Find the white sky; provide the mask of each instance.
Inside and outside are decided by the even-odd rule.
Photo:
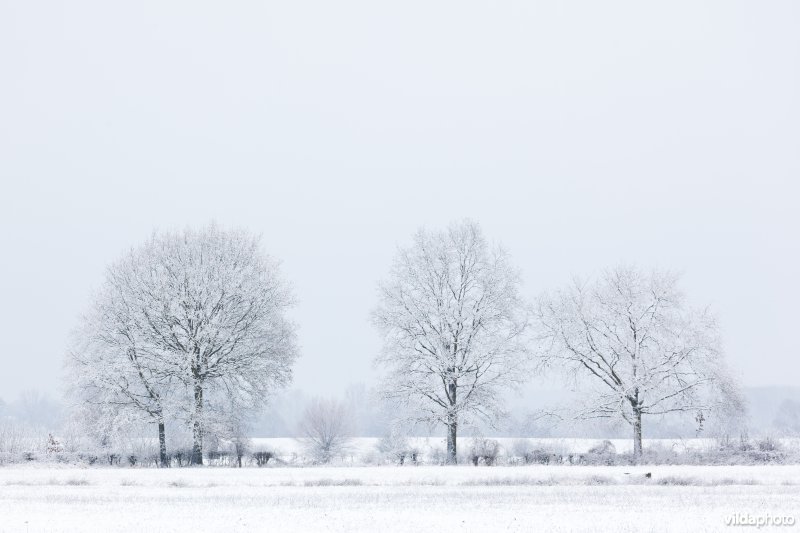
[[[11,400],[23,389],[59,387],[66,338],[107,264],[155,229],[217,222],[263,232],[265,248],[281,260],[301,299],[296,311],[303,351],[294,385],[311,392],[338,393],[350,382],[373,379],[372,359],[380,343],[368,320],[377,281],[387,273],[394,250],[421,225],[438,226],[466,216],[480,220],[488,237],[502,241],[523,271],[527,296],[563,284],[572,273],[588,273],[620,261],[684,270],[684,287],[696,303],[710,303],[722,318],[730,362],[748,385],[800,384],[800,354],[797,345],[800,259],[798,200],[800,169],[800,2],[645,2],[305,2],[52,2],[0,0],[0,339],[0,397]]]

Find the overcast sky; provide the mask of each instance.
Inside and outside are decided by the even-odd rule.
[[[53,2],[0,0],[0,397],[10,400],[26,388],[58,391],[67,336],[108,264],[157,229],[216,222],[260,232],[267,252],[282,260],[285,274],[296,286],[302,354],[294,385],[311,392],[338,393],[350,382],[374,380],[372,361],[380,342],[367,317],[376,300],[375,282],[387,274],[394,252],[420,226],[438,227],[467,216],[478,220],[489,238],[503,242],[522,271],[528,296],[621,261],[682,270],[685,290],[695,304],[711,304],[721,317],[730,363],[747,385],[799,385],[800,219],[800,2],[643,2],[310,2],[293,0],[282,2]]]

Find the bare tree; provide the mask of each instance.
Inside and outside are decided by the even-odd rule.
[[[498,246],[490,248],[476,223],[467,220],[439,232],[418,231],[413,246],[399,250],[388,279],[379,286],[380,304],[373,314],[373,322],[383,335],[384,347],[376,362],[387,370],[382,390],[385,397],[406,409],[414,421],[447,426],[447,458],[449,463],[456,463],[458,424],[469,424],[474,416],[493,424],[502,413],[499,398],[502,390],[520,383],[526,379],[527,348],[523,338],[528,326],[527,308],[519,296],[520,276],[510,265],[508,254]]]
[[[542,364],[566,371],[579,387],[583,402],[573,414],[578,418],[620,418],[632,426],[635,457],[642,455],[642,417],[685,412],[689,417],[723,407],[730,409],[743,405],[736,384],[726,372],[717,322],[707,309],[688,309],[678,288],[678,276],[669,272],[654,271],[648,274],[637,269],[623,266],[605,272],[599,279],[589,282],[577,280],[564,290],[542,296],[537,307],[542,346]]]
[[[145,244],[133,250],[108,270],[109,296],[97,320],[103,327],[88,326],[89,334],[105,335],[105,329],[111,330],[113,343],[104,341],[93,351],[115,362],[106,375],[135,388],[126,398],[146,399],[147,408],[163,416],[164,406],[158,402],[168,390],[176,399],[174,414],[183,416],[191,425],[193,437],[192,464],[202,464],[204,423],[209,409],[217,416],[230,405],[240,409],[262,408],[271,391],[288,383],[291,378],[291,367],[297,356],[294,325],[284,315],[293,304],[291,291],[280,275],[277,263],[261,252],[258,239],[243,231],[226,231],[212,225],[199,231],[155,233]]]
[[[352,437],[352,417],[345,404],[333,399],[323,399],[315,397],[308,404],[301,419],[299,429],[305,446],[316,462],[321,463],[328,463],[332,458],[345,452]]]

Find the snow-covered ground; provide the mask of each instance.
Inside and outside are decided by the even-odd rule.
[[[512,467],[361,467],[148,469],[9,466],[0,468],[0,531],[148,531],[365,531],[705,531],[724,530],[730,514],[754,516],[789,516],[800,520],[800,466],[717,466],[598,467],[540,466]]]

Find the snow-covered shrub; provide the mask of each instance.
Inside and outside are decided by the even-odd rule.
[[[480,437],[473,438],[473,441],[468,456],[471,463],[475,466],[482,464],[489,466],[494,466],[500,451],[500,446],[497,440]]]
[[[608,440],[603,440],[603,441],[589,449],[588,453],[592,454],[605,455],[616,454],[616,448],[614,444]]]
[[[524,460],[526,464],[545,464],[558,463],[562,461],[562,456],[545,449],[537,448],[525,453]]]
[[[419,451],[416,447],[412,446],[406,434],[398,429],[393,429],[379,441],[377,448],[381,455],[391,463],[395,464],[404,465],[407,461],[417,465],[419,457]]]
[[[257,466],[262,467],[268,464],[269,460],[275,457],[274,453],[270,451],[266,451],[262,450],[263,451],[257,451],[253,453],[253,458],[256,462]]]
[[[52,454],[56,454],[63,453],[64,449],[61,443],[50,433],[48,436],[47,442],[46,451],[48,455]]]
[[[643,464],[654,465],[662,465],[685,464],[688,456],[679,454],[672,448],[659,443],[655,443],[645,446],[640,457],[637,458],[634,453],[629,452],[617,454],[613,463],[606,464],[627,465]]]
[[[525,464],[543,464],[541,465],[561,463],[564,452],[555,446],[547,446],[540,443],[534,443],[527,439],[517,439],[512,446],[512,457],[517,460]]]
[[[584,456],[584,460],[586,464],[595,465],[613,465],[617,463],[617,457],[616,448],[612,442],[608,440],[604,440],[591,448],[589,450]]]
[[[748,434],[744,432],[737,439],[726,434],[716,439],[715,446],[708,449],[688,453],[690,460],[686,461],[695,464],[718,464],[723,465],[746,464],[780,464],[800,462],[800,454],[787,453],[776,439],[769,436],[754,440],[750,438]]]
[[[778,439],[776,439],[770,436],[766,436],[756,441],[756,446],[759,451],[764,452],[778,452],[783,451],[783,447]]]
[[[230,451],[224,450],[214,450],[207,452],[207,461],[210,466],[230,466],[234,464],[234,460],[233,455]]]
[[[672,447],[661,444],[654,444],[653,445],[649,445],[644,449],[650,464],[662,464],[666,465],[679,464],[685,464],[687,456],[685,449],[681,454]]]
[[[136,436],[130,436],[122,440],[122,454],[126,463],[130,466],[157,466],[159,455],[158,445],[155,439],[143,438]]]
[[[170,455],[171,457],[171,465],[181,467],[189,465],[191,460],[192,451],[190,447],[183,447],[174,449],[173,450]]]
[[[237,436],[232,439],[230,444],[238,467],[242,468],[242,460],[250,451],[252,447],[252,440],[243,436]]]
[[[743,431],[738,437],[734,437],[729,434],[725,434],[717,437],[716,441],[718,450],[723,453],[746,452],[753,449],[753,445],[747,432]]]

